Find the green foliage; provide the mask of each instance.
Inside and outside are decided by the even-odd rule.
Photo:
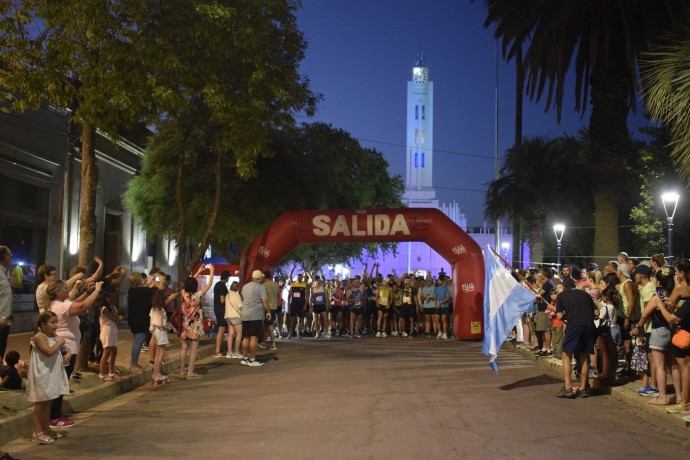
[[[402,207],[399,197],[404,188],[400,176],[389,177],[387,170],[388,165],[381,152],[363,147],[347,133],[324,124],[317,123],[296,128],[273,131],[270,151],[256,161],[256,177],[244,178],[237,169],[233,151],[226,152],[222,166],[223,182],[219,217],[210,242],[217,250],[236,244],[241,247],[249,243],[264,228],[285,211],[297,209],[378,208]],[[208,147],[206,140],[213,137],[214,130],[195,130],[170,120],[153,138],[148,148],[141,174],[130,182],[125,200],[150,237],[167,236],[176,240],[179,230],[171,227],[170,222],[177,222],[177,209],[175,205],[176,157],[183,152],[185,157],[185,173],[184,194],[187,226],[185,230],[191,240],[199,241],[209,218],[211,200],[214,192],[213,181],[214,170],[211,156],[203,153]],[[324,257],[342,260],[358,256],[365,247],[372,251],[374,246],[356,245],[317,245],[314,249],[306,245],[288,259],[313,260]]]
[[[670,129],[671,137],[670,141],[671,149],[671,155],[681,175],[687,180],[690,176],[690,121],[687,116],[690,111],[690,26],[686,25],[666,34],[657,46],[643,56],[641,63],[641,70],[644,100],[647,108],[653,117],[662,120]]]

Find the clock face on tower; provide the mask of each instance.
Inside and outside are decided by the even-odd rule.
[[[416,84],[426,84],[428,80],[428,70],[427,68],[415,67],[413,71],[413,82]]]

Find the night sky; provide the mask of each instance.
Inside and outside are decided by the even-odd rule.
[[[457,201],[468,219],[468,226],[483,225],[484,193],[488,184],[495,176],[495,145],[496,45],[492,30],[484,29],[485,10],[482,1],[456,0],[431,0],[424,2],[405,0],[303,0],[303,8],[297,13],[299,26],[308,44],[301,70],[311,81],[312,90],[325,96],[315,117],[309,121],[321,121],[346,130],[364,146],[374,148],[384,153],[390,165],[390,173],[404,175],[406,123],[406,86],[418,53],[423,52],[434,86],[434,185],[441,202]],[[544,113],[544,101],[532,102],[525,98],[523,131],[525,136],[557,137],[564,134],[574,134],[588,123],[588,113],[583,117],[574,111],[573,86],[566,90],[561,124],[557,123],[555,110]],[[499,155],[512,146],[514,138],[515,86],[514,63],[506,63],[499,58]],[[638,116],[631,120],[636,127],[642,123]]]

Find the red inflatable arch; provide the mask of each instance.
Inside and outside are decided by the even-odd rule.
[[[479,339],[483,337],[484,260],[479,245],[465,232],[439,210],[430,208],[350,210],[306,210],[286,212],[261,233],[243,253],[241,263],[241,280],[248,282],[253,270],[271,271],[298,245],[308,243],[371,242],[396,242],[423,241],[448,261],[452,268],[454,312],[453,317],[453,330],[459,339]]]

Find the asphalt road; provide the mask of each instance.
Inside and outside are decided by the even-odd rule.
[[[145,385],[72,417],[79,425],[66,432],[67,436],[47,446],[34,445],[27,437],[14,440],[2,449],[21,459],[138,458],[349,459],[492,459],[496,458],[531,459],[687,459],[690,454],[689,431],[662,423],[607,395],[566,401],[553,396],[563,384],[520,355],[501,351],[501,370],[497,377],[489,369],[478,342],[391,338],[383,339],[306,339],[279,342],[279,352],[261,354],[266,365],[256,368],[241,367],[238,360],[206,358],[197,370],[203,378],[191,381],[175,379],[166,386]]]

